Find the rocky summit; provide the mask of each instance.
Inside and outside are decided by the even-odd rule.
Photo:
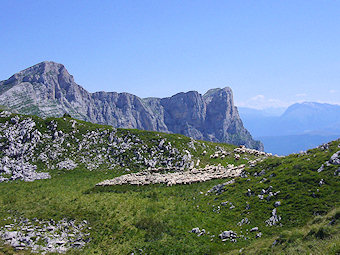
[[[90,93],[76,83],[73,78],[62,64],[45,61],[15,74],[5,81],[0,81],[0,105],[13,111],[19,113],[37,115],[41,117],[59,117],[66,113],[75,118],[95,123],[112,125],[117,128],[131,128],[181,134],[197,139],[218,142],[231,143],[237,145],[241,145],[263,151],[263,146],[261,142],[253,140],[249,132],[244,128],[237,109],[234,105],[232,91],[229,87],[221,89],[212,89],[203,95],[195,91],[184,93],[179,93],[173,96],[165,98],[147,98],[143,99],[129,93],[101,92]]]

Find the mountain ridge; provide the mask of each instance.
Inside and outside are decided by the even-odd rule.
[[[233,101],[232,90],[228,87],[221,89],[213,89],[202,95],[196,91],[182,92],[167,98],[141,98],[129,93],[106,92],[102,91],[91,93],[86,90],[75,82],[73,76],[69,74],[64,65],[49,61],[45,61],[21,71],[13,75],[8,79],[0,82],[0,104],[24,114],[32,114],[42,117],[61,116],[66,112],[75,118],[100,124],[106,124],[122,128],[132,128],[182,134],[198,139],[219,142],[223,142],[246,146],[252,148],[263,150],[261,142],[253,140],[250,134],[244,127]]]
[[[250,108],[239,107],[239,111],[246,127],[250,130],[254,137],[284,135],[293,135],[312,134],[316,133],[322,135],[332,135],[340,133],[340,121],[338,121],[340,117],[340,105],[324,103],[310,102],[305,102],[301,103],[296,103],[291,105],[281,114],[268,114],[263,110],[257,110]]]
[[[246,128],[250,131],[255,138],[261,140],[264,144],[266,151],[282,155],[286,155],[309,149],[340,136],[340,105],[314,102],[303,102],[290,105],[282,114],[271,114],[264,110],[257,110],[246,108],[239,108],[240,115]]]

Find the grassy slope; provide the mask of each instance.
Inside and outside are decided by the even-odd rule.
[[[326,254],[340,254],[340,226],[339,222],[340,212],[339,206],[337,209],[333,209],[327,214],[323,216],[316,216],[305,225],[301,227],[291,228],[292,229],[282,231],[279,235],[270,236],[253,243],[249,246],[245,247],[242,251],[236,250],[231,251],[230,254],[290,254],[294,255],[301,254],[317,254],[321,255]],[[330,224],[333,220],[337,220],[336,224]]]
[[[120,187],[94,188],[95,184],[105,179],[120,175],[123,171],[102,168],[96,171],[88,171],[80,167],[71,171],[51,171],[53,178],[49,180],[41,180],[30,183],[20,182],[0,184],[0,214],[2,219],[14,214],[28,218],[53,219],[58,220],[64,218],[87,219],[92,227],[92,241],[82,251],[72,250],[69,254],[128,254],[132,252],[138,254],[140,249],[149,254],[218,254],[239,253],[240,248],[245,248],[244,254],[274,254],[308,253],[316,244],[323,249],[316,254],[336,254],[339,250],[339,219],[335,225],[325,227],[330,234],[321,238],[309,229],[322,228],[332,216],[326,216],[311,226],[311,220],[318,214],[323,215],[339,207],[339,178],[333,175],[336,166],[327,167],[321,174],[315,171],[338,150],[339,142],[332,142],[329,151],[312,150],[306,155],[292,155],[285,158],[271,158],[248,170],[250,173],[248,178],[240,178],[220,195],[203,195],[214,185],[225,182],[225,180],[214,180],[209,182],[169,187],[158,185],[139,187]],[[180,136],[133,130],[119,130],[119,132],[131,132],[151,141],[159,135],[164,136],[178,147],[185,146],[190,139]],[[282,219],[282,226],[269,227],[263,222],[270,217],[274,202],[279,200],[283,203],[277,210]],[[245,234],[249,239],[238,239],[237,243],[223,242],[217,237],[223,230],[234,230],[238,235]],[[226,160],[216,159],[212,160],[208,157],[215,149],[216,144],[206,143],[208,154],[202,160],[202,165],[209,163],[232,163],[232,157]],[[261,190],[272,185],[274,191],[281,191],[278,195],[268,202],[257,197]],[[195,227],[204,228],[210,234],[198,237],[189,231]],[[255,238],[256,233],[248,233],[247,229],[257,226],[264,235],[259,239]],[[216,207],[225,201],[231,201],[235,208],[223,207],[216,213]],[[249,225],[237,226],[237,222],[246,217],[251,221]],[[63,119],[58,119],[60,128],[67,132],[68,125]],[[85,123],[84,130],[102,128],[109,128]],[[260,177],[254,177],[252,173],[259,172],[264,169],[267,173]],[[192,152],[197,159],[204,148],[199,148],[196,152]],[[255,192],[255,196],[249,197],[246,194],[248,188]],[[11,248],[6,246],[0,250],[11,254]],[[44,120],[36,118],[41,124],[40,130],[44,131]],[[271,244],[277,239],[280,244],[271,248]],[[218,145],[230,150],[235,147],[227,145]],[[323,178],[326,184],[320,187],[318,183]],[[250,203],[250,210],[245,209],[247,203]],[[274,173],[275,177],[268,177]],[[312,197],[313,192],[316,197]]]

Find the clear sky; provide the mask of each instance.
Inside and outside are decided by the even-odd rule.
[[[166,1],[127,1],[98,1],[0,0],[0,80],[8,79],[14,73],[45,60],[62,63],[74,77],[76,82],[91,92],[100,91],[112,91],[133,93],[141,97],[166,97],[182,91],[196,90],[203,93],[212,88],[229,86],[233,89],[236,105],[260,108],[272,106],[285,106],[296,101],[316,101],[340,104],[340,1],[334,0],[253,1],[178,1],[174,0]]]

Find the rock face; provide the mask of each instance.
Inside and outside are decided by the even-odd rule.
[[[49,173],[45,172],[36,172],[37,166],[32,164],[32,156],[43,138],[42,134],[36,129],[36,124],[32,119],[28,118],[22,120],[17,116],[11,118],[9,122],[0,123],[0,148],[1,152],[0,157],[0,182],[17,180],[32,181],[40,179],[49,179],[50,177]],[[9,117],[11,113],[7,112],[1,112],[0,117]]]
[[[182,134],[198,139],[242,145],[263,151],[263,146],[261,142],[253,140],[249,132],[244,128],[237,109],[234,105],[232,92],[229,87],[209,90],[206,94],[202,95],[195,91],[180,93],[168,98],[149,98],[143,99],[128,93],[102,92],[90,93],[74,82],[73,76],[69,74],[65,67],[61,64],[45,61],[22,71],[14,75],[7,80],[0,82],[0,104],[20,113],[37,115],[41,117],[60,116],[67,113],[75,118],[101,124],[106,124],[121,128],[132,128]]]

